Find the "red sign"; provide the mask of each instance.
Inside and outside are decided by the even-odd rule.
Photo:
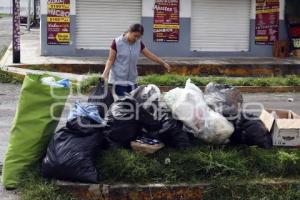
[[[178,42],[179,40],[180,23],[179,22],[180,18],[179,14],[180,12],[179,1],[181,0],[155,0],[154,11],[154,15],[153,36],[153,40],[156,42]]]
[[[267,45],[271,45],[276,41],[279,39],[279,12],[280,4],[279,0],[256,0],[256,18],[255,39],[255,43],[258,44]]]
[[[294,25],[293,26],[289,28],[289,34],[293,45],[293,49],[300,49],[300,26]]]
[[[68,45],[70,41],[70,0],[48,0],[48,4],[47,27],[47,41],[48,45]]]

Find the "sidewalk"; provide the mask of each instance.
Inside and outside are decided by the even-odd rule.
[[[268,76],[292,74],[300,74],[300,58],[284,58],[286,59],[255,57],[185,57],[167,57],[162,58],[173,65],[176,73],[181,74],[206,75],[231,76]],[[40,56],[40,29],[33,29],[29,32],[22,30],[21,43],[21,64],[12,64],[12,49],[10,47],[3,58],[0,63],[0,67],[13,72],[22,74],[36,72],[34,71],[28,71],[27,69],[33,68],[43,71],[55,71],[64,73],[83,74],[90,72],[98,73],[102,71],[105,65],[107,57],[79,57],[47,56]],[[151,73],[164,73],[163,67],[141,56],[138,66],[140,75],[145,75]],[[81,76],[62,74],[61,75],[65,77],[71,77],[77,79],[82,79]]]

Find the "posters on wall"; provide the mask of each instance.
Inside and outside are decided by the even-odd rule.
[[[297,26],[290,27],[289,32],[289,34],[291,38],[293,46],[293,49],[299,49],[300,51],[300,25],[295,25]]]
[[[180,21],[180,0],[155,0],[154,11],[154,15],[153,36],[153,40],[156,42],[178,42],[179,40],[180,24],[179,19]]]
[[[267,45],[271,45],[276,41],[279,39],[279,12],[280,4],[279,0],[256,0],[256,16],[255,37],[255,42],[256,44]]]
[[[48,9],[47,20],[47,44],[50,45],[68,45],[70,42],[70,0],[48,0],[47,5]]]

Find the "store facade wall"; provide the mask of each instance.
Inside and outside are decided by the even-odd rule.
[[[70,0],[70,40],[68,45],[48,45],[47,34],[47,16],[48,8],[47,1],[41,1],[41,14],[40,18],[41,22],[40,33],[40,43],[41,55],[46,56],[81,56],[77,54],[76,53],[76,0]]]
[[[154,5],[154,0],[141,0],[142,2],[141,20],[139,21],[145,26],[145,33],[143,37],[143,41],[148,48],[155,53],[161,56],[179,57],[220,56],[226,56],[230,57],[239,56],[252,56],[261,57],[272,56],[272,45],[255,45],[255,0],[249,0],[251,4],[250,18],[249,47],[248,51],[243,52],[239,51],[234,52],[230,51],[229,52],[215,51],[211,52],[207,51],[191,51],[191,20],[193,16],[191,11],[192,5],[192,0],[180,0],[180,29],[179,42],[154,42],[152,30],[153,24],[153,17],[154,13],[153,9]],[[59,55],[64,56],[107,56],[108,54],[109,44],[107,49],[91,49],[77,48],[76,41],[76,0],[70,0],[71,8],[70,21],[70,28],[71,40],[69,45],[47,45],[47,2],[42,0],[41,9],[41,54],[51,56]],[[286,39],[287,37],[284,20],[284,0],[280,0],[280,39]],[[116,18],[110,20],[118,20],[117,16]],[[95,26],[100,26],[102,25],[95,24]],[[122,34],[121,32],[113,34]],[[108,40],[113,40],[113,37]]]
[[[270,45],[256,45],[255,42],[255,0],[250,0],[252,1],[252,5],[250,25],[250,50],[249,54],[252,56],[265,56],[267,57],[272,56],[272,46]],[[285,4],[285,0],[280,0],[280,5],[279,20],[280,18],[279,25],[279,39],[282,40],[286,40],[288,39],[285,22],[284,20]]]

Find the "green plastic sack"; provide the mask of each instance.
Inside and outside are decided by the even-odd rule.
[[[21,90],[21,92],[14,120],[11,128],[8,149],[5,156],[3,168],[2,181],[6,189],[15,189],[20,181],[20,179],[26,171],[37,164],[43,157],[46,151],[49,141],[57,126],[70,90],[69,88],[55,88],[47,85],[43,85],[40,80],[42,78],[50,75],[27,75],[24,80]],[[55,80],[59,80],[56,76]]]

